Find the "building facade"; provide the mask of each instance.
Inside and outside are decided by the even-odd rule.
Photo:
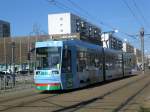
[[[0,38],[0,49],[1,47],[0,52],[0,71],[8,69],[14,64],[19,67],[26,66],[29,64],[29,60],[30,61],[30,65],[34,67],[35,59],[35,51],[33,50],[35,45],[35,42],[38,41],[42,41],[50,39],[50,36],[46,35],[40,36],[33,36],[29,37],[29,36],[24,37],[4,38]],[[29,55],[30,52],[30,57]]]
[[[136,48],[134,48],[134,53],[136,56],[136,63],[139,65],[141,65],[142,61],[141,52],[142,51]]]
[[[134,46],[133,46],[129,43],[128,42],[124,42],[123,45],[123,51],[129,53],[134,53]]]
[[[104,49],[105,48],[109,48],[118,50],[122,50],[122,41],[116,37],[112,34],[108,33],[104,33],[104,35],[103,33],[101,37],[102,39]]]
[[[10,23],[9,23],[5,21],[0,20],[0,38],[9,37],[10,37]]]
[[[49,14],[48,17],[48,31],[49,35],[60,34],[65,34],[80,33],[80,35],[92,38],[100,38],[101,33],[101,29],[98,27],[94,25],[80,17],[71,13],[59,13],[57,14]]]

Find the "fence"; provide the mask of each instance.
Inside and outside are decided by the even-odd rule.
[[[0,79],[0,89],[3,90],[9,88],[13,88],[14,84],[13,81],[13,77],[10,75],[4,75],[2,76],[1,74]]]
[[[14,75],[6,74],[4,75],[0,74],[0,93],[2,93],[16,91],[24,89],[29,89],[34,87],[33,76],[33,74],[17,74],[14,78]]]

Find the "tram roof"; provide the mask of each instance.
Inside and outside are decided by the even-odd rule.
[[[101,49],[102,47],[102,46],[94,44],[89,43],[81,40],[59,40],[57,41],[52,40],[48,41],[36,42],[35,46],[36,48],[41,47],[61,47],[65,45],[76,46],[88,48],[95,49]]]
[[[120,54],[124,52],[121,50],[117,50],[108,48],[104,48],[105,52],[105,53],[109,54],[113,54],[111,53],[116,54]]]

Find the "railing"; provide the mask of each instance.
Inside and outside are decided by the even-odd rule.
[[[3,90],[10,88],[13,88],[13,79],[11,75],[1,75],[0,78],[0,89]]]
[[[14,76],[9,74],[1,75],[0,73],[0,93],[10,92],[12,91],[16,91],[24,89],[29,89],[34,87],[33,79],[33,75],[23,74],[17,74],[14,78]]]

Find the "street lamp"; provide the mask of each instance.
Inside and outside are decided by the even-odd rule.
[[[120,32],[116,29],[112,31],[110,31],[102,32],[101,35],[104,34],[111,34]]]
[[[119,32],[116,28],[114,31],[114,33],[118,33]]]
[[[127,42],[127,39],[125,37],[124,41]]]

